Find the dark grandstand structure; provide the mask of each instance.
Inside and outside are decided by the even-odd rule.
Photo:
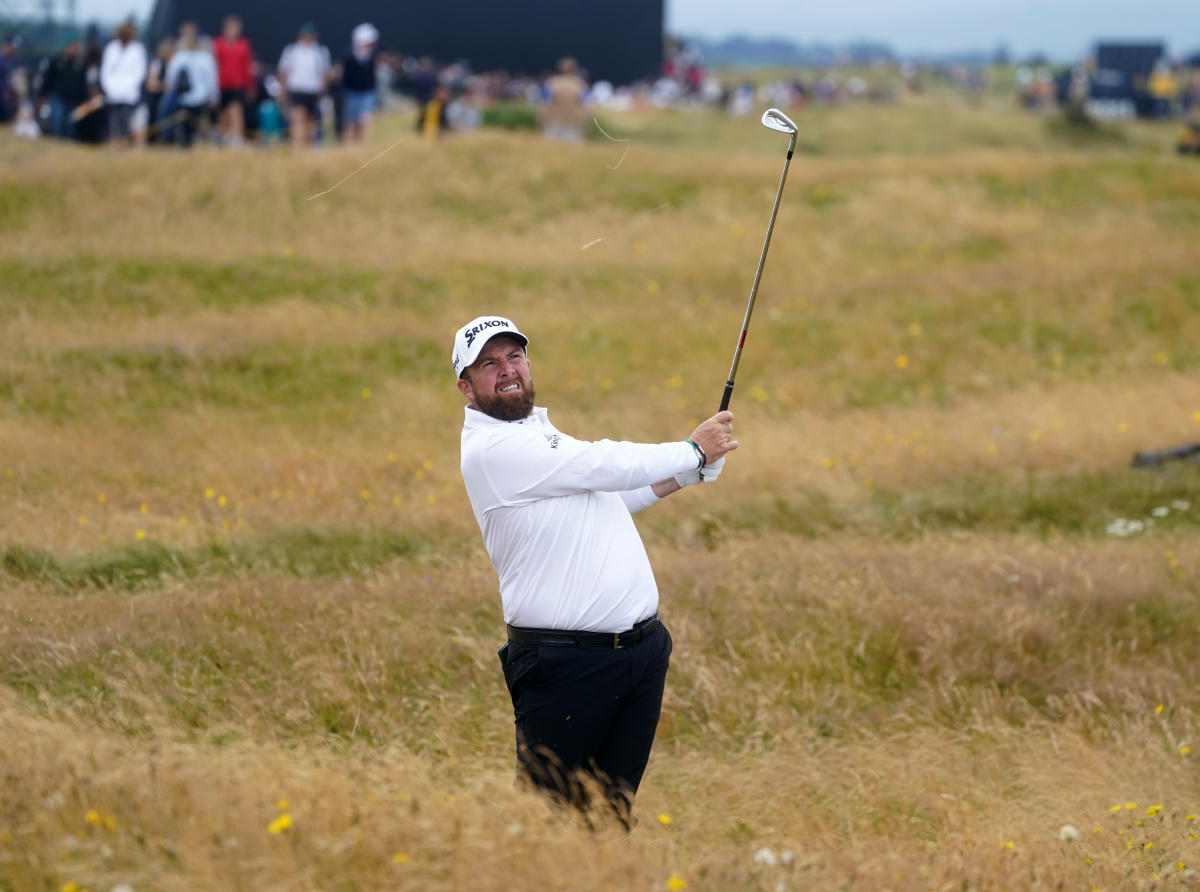
[[[241,15],[258,59],[272,66],[303,23],[311,21],[318,27],[321,41],[337,56],[347,47],[352,29],[361,22],[372,22],[381,32],[380,49],[418,56],[430,56],[442,64],[466,59],[476,71],[505,70],[534,76],[553,70],[560,57],[573,56],[593,80],[605,79],[619,85],[657,75],[661,64],[664,20],[664,0],[410,0],[346,0],[337,4],[322,0],[294,0],[286,4],[257,0],[157,0],[147,34],[149,45],[176,33],[181,21],[196,21],[204,33],[218,35],[223,17],[231,11]]]
[[[1156,111],[1156,101],[1149,89],[1149,82],[1156,65],[1166,58],[1166,48],[1162,42],[1101,42],[1096,47],[1095,66],[1088,97],[1090,101],[1125,107],[1138,117],[1153,117]]]

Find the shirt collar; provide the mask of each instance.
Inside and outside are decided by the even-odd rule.
[[[544,425],[548,424],[548,410],[544,407],[535,406],[528,417],[510,422],[497,419],[469,406],[464,406],[465,420],[464,426],[468,428],[480,428],[492,426],[502,426],[512,424],[523,424]]]

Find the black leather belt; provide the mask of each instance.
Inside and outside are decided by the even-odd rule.
[[[631,646],[646,638],[661,626],[659,614],[653,616],[640,622],[629,630],[618,633],[527,628],[507,625],[508,641],[515,644],[539,644],[561,646],[601,647],[616,649]]]

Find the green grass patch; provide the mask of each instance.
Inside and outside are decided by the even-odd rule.
[[[361,399],[361,389],[390,378],[425,379],[439,373],[444,362],[441,346],[419,338],[390,339],[344,345],[333,343],[304,344],[291,341],[238,345],[229,349],[195,353],[170,345],[106,349],[73,349],[26,358],[22,366],[0,372],[0,396],[18,413],[57,420],[80,419],[98,413],[133,420],[150,420],[160,412],[186,410],[199,406],[259,410],[311,418],[331,406],[355,406]]]
[[[302,527],[280,530],[240,542],[211,544],[191,549],[173,548],[152,541],[96,553],[66,556],[12,544],[0,552],[0,577],[29,582],[64,592],[95,588],[133,590],[173,580],[190,580],[205,576],[249,572],[282,572],[300,578],[360,575],[394,560],[410,559],[431,548],[431,541],[419,535],[399,531]]]
[[[671,541],[679,540],[687,530],[699,544],[715,549],[726,536],[781,531],[807,539],[843,532],[903,541],[924,535],[956,531],[997,535],[1105,537],[1108,525],[1119,518],[1144,521],[1143,535],[1194,529],[1200,522],[1200,504],[1192,504],[1200,481],[1200,465],[1184,462],[1151,471],[1122,468],[1052,473],[1018,469],[1005,472],[969,473],[923,489],[899,491],[877,488],[869,501],[848,502],[811,489],[791,490],[738,504],[684,526],[664,522],[649,528]]]

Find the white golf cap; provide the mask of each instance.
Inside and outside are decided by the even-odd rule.
[[[375,27],[369,23],[362,23],[355,27],[352,33],[352,44],[357,47],[375,43],[378,41],[379,33]]]
[[[454,340],[452,359],[456,379],[460,377],[463,371],[474,363],[486,344],[496,336],[506,336],[515,340],[523,347],[527,347],[529,339],[519,331],[513,322],[506,318],[497,316],[480,316],[465,325],[456,332]]]

